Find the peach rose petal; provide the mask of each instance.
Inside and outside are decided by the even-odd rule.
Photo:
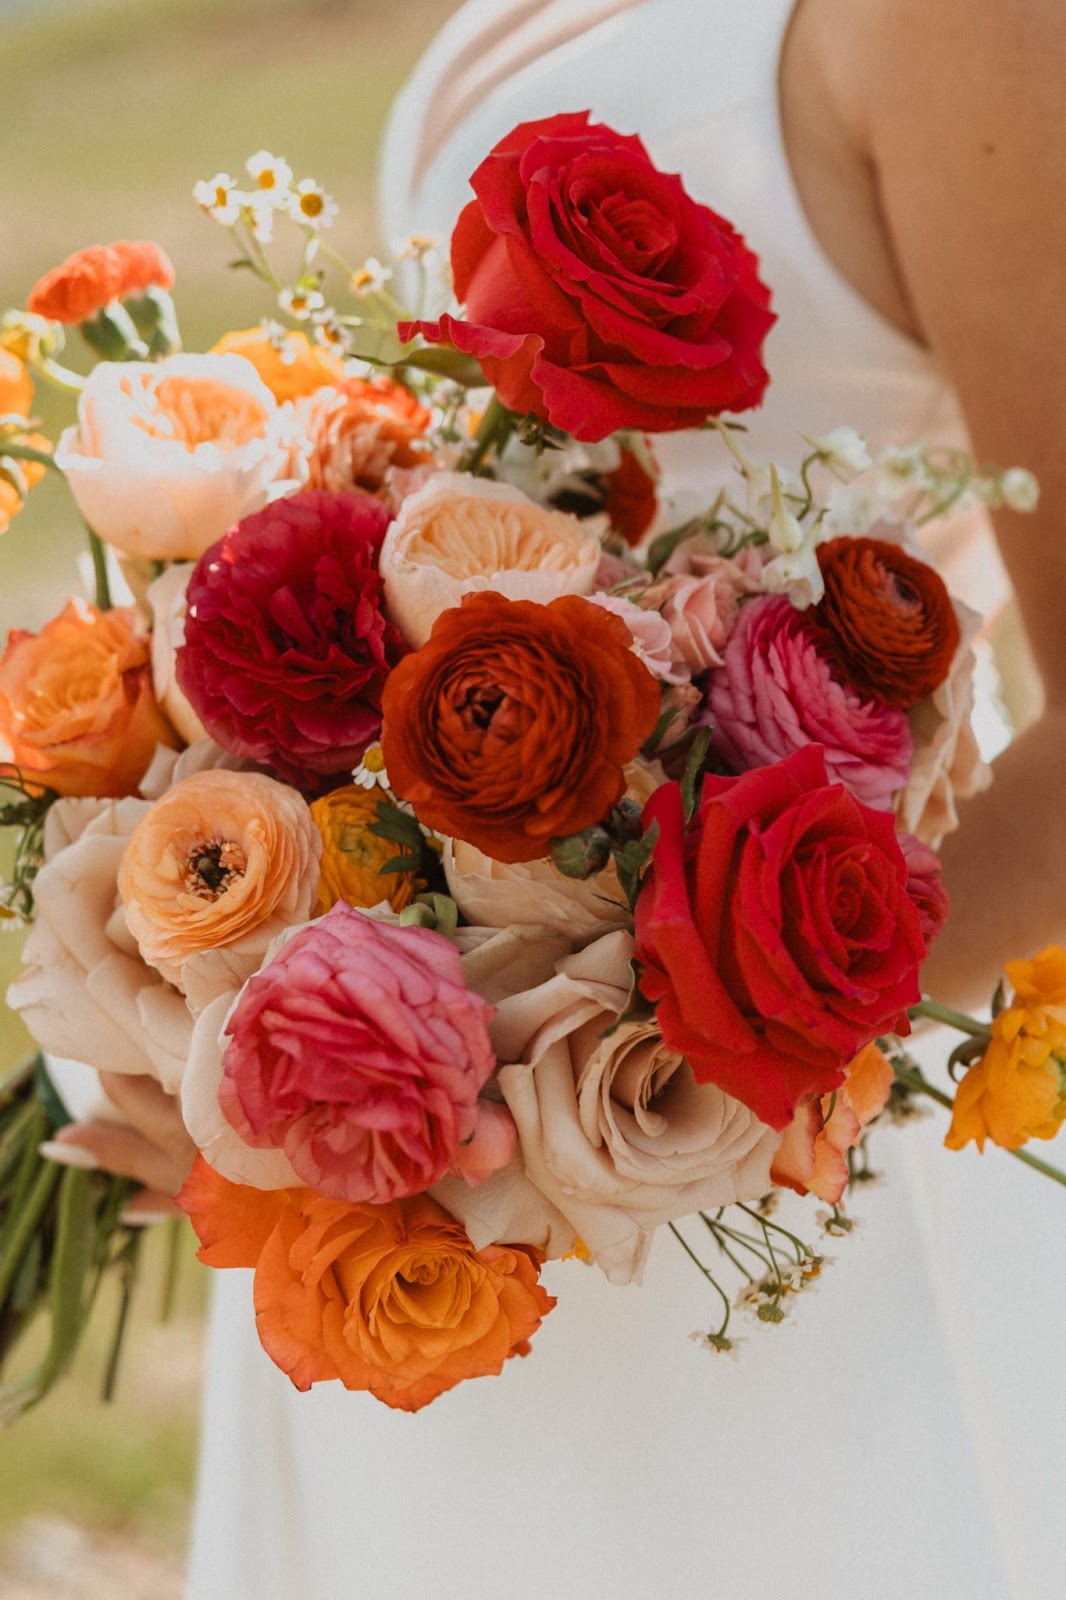
[[[206,730],[176,681],[176,652],[184,640],[185,595],[189,577],[194,569],[194,563],[175,563],[149,585],[146,598],[152,617],[151,650],[152,683],[156,699],[183,740],[191,744],[207,737]]]

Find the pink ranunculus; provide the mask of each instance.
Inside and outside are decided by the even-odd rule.
[[[714,728],[714,746],[728,763],[742,771],[770,765],[798,749],[814,743],[823,747],[829,780],[842,783],[858,800],[877,809],[888,809],[894,794],[908,782],[913,744],[905,712],[859,694],[838,675],[831,653],[810,621],[783,596],[764,596],[744,606],[725,649],[723,666],[710,675],[705,710],[700,719]]]
[[[465,985],[457,949],[441,935],[423,928],[389,926],[338,902],[326,915],[297,931],[244,987],[229,1019],[219,1102],[228,1121],[248,1145],[283,1150],[304,1183],[333,1198],[380,1204],[426,1190],[454,1166],[462,1144],[474,1135],[479,1119],[478,1093],[496,1064],[487,1026],[494,1009]]]
[[[640,598],[643,605],[654,605],[669,626],[675,650],[694,676],[722,664],[722,654],[737,618],[741,597],[755,593],[758,587],[733,561],[717,556],[702,559],[699,570],[682,574],[672,574],[660,580]]]

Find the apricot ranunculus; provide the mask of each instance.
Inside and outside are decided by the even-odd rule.
[[[371,908],[385,900],[394,911],[401,912],[418,890],[418,877],[413,871],[382,871],[386,863],[402,852],[396,843],[370,832],[370,825],[377,822],[379,799],[377,793],[353,784],[334,789],[311,804],[310,815],[323,840],[317,905],[326,912],[340,899],[354,907]]]
[[[236,354],[248,361],[278,402],[293,401],[327,387],[337,387],[344,382],[344,369],[340,360],[330,352],[311,343],[305,334],[297,330],[289,330],[276,341],[260,327],[226,333],[212,348],[212,354]]]
[[[273,938],[285,928],[308,919],[315,903],[321,839],[300,793],[262,774],[211,769],[180,780],[147,812],[132,834],[119,868],[118,883],[128,926],[145,960],[188,996],[195,1012],[203,1009],[218,992],[241,984],[257,970]]]
[[[104,612],[84,603],[72,601],[37,634],[13,629],[0,662],[0,745],[28,779],[65,795],[119,796],[134,793],[159,743],[174,745],[176,741],[152,694],[148,641],[138,632],[133,609],[117,608]]]
[[[847,1066],[844,1084],[831,1095],[813,1096],[801,1102],[774,1159],[771,1174],[774,1183],[786,1186],[801,1194],[813,1193],[829,1204],[839,1204],[849,1183],[848,1151],[859,1143],[865,1126],[883,1110],[894,1081],[893,1066],[875,1042],[870,1044]]]
[[[960,639],[959,623],[943,580],[933,568],[892,543],[868,537],[841,537],[819,545],[816,553],[826,592],[815,610],[819,621],[829,632],[844,672],[860,692],[907,710],[947,679]]]
[[[239,519],[260,508],[290,469],[290,419],[248,362],[235,355],[173,355],[153,363],[101,362],[93,369],[79,398],[77,423],[63,432],[54,453],[81,513],[99,536],[127,556],[156,560],[196,559]]]
[[[631,651],[631,635],[622,620],[578,597],[564,596],[544,605],[485,593],[469,595],[438,618],[428,643],[395,667],[384,688],[382,747],[392,786],[429,828],[468,841],[501,862],[525,861],[548,855],[552,837],[568,835],[600,820],[625,792],[624,767],[651,734],[659,711],[659,685]]]
[[[295,409],[300,432],[310,441],[307,486],[340,493],[358,489],[374,494],[382,489],[391,470],[407,470],[434,463],[430,450],[418,447],[430,424],[432,414],[403,386],[383,376],[370,380],[347,378],[303,401]]]
[[[266,1352],[300,1391],[316,1382],[337,1379],[349,1390],[367,1391],[391,1407],[414,1412],[466,1378],[498,1374],[509,1356],[528,1354],[528,1342],[556,1301],[539,1284],[536,1252],[522,1246],[492,1245],[476,1251],[459,1223],[426,1195],[385,1205],[348,1204],[302,1189],[265,1192],[231,1184],[200,1159],[178,1197],[201,1239],[200,1259],[210,1265],[254,1267],[257,1330]]]
[[[986,1138],[1006,1149],[1016,1149],[1031,1138],[1053,1139],[1066,1119],[1066,949],[1050,945],[1029,961],[1020,960],[1008,963],[1005,970],[1014,992],[1011,1004],[1000,1011],[991,1024],[992,1038],[983,1056],[969,1067],[958,1088],[951,1124],[944,1144],[958,1150],[972,1140],[983,1150]]]
[[[576,517],[538,505],[515,487],[462,473],[440,472],[404,501],[385,538],[380,561],[387,611],[409,644],[416,649],[425,643],[440,612],[457,605],[464,594],[490,590],[512,600],[525,599],[545,604],[564,594],[591,594],[601,548]]]

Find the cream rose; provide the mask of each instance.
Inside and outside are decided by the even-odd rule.
[[[152,619],[151,646],[151,665],[153,688],[156,699],[183,740],[189,745],[207,737],[206,730],[176,681],[176,652],[183,642],[188,579],[194,568],[194,563],[175,563],[149,585],[146,596]]]
[[[79,398],[77,423],[63,432],[54,454],[81,512],[100,537],[127,556],[152,560],[196,559],[235,522],[266,504],[273,486],[289,471],[291,412],[281,408],[249,362],[238,355],[173,355],[154,363],[100,362],[91,373]]]
[[[439,471],[403,503],[385,539],[379,563],[388,613],[412,648],[423,646],[439,613],[458,604],[464,594],[490,589],[512,600],[523,599],[545,604],[562,595],[591,593],[601,547],[574,516],[541,507],[512,486],[464,474]]]
[[[653,1022],[633,1020],[607,1031],[625,1007],[630,991],[632,938],[616,931],[558,963],[548,982],[500,1002],[492,1033],[501,1064],[497,1080],[518,1127],[526,1175],[567,1218],[610,1280],[621,1283],[639,1279],[653,1232],[659,1225],[703,1208],[757,1198],[770,1189],[770,1165],[782,1138],[714,1084],[697,1085],[685,1060],[665,1046]]]

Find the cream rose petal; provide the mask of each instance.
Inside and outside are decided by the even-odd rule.
[[[146,595],[152,615],[151,658],[153,689],[158,702],[186,745],[207,738],[206,730],[176,681],[176,651],[184,641],[185,597],[189,578],[194,568],[194,562],[174,564],[150,584]]]

